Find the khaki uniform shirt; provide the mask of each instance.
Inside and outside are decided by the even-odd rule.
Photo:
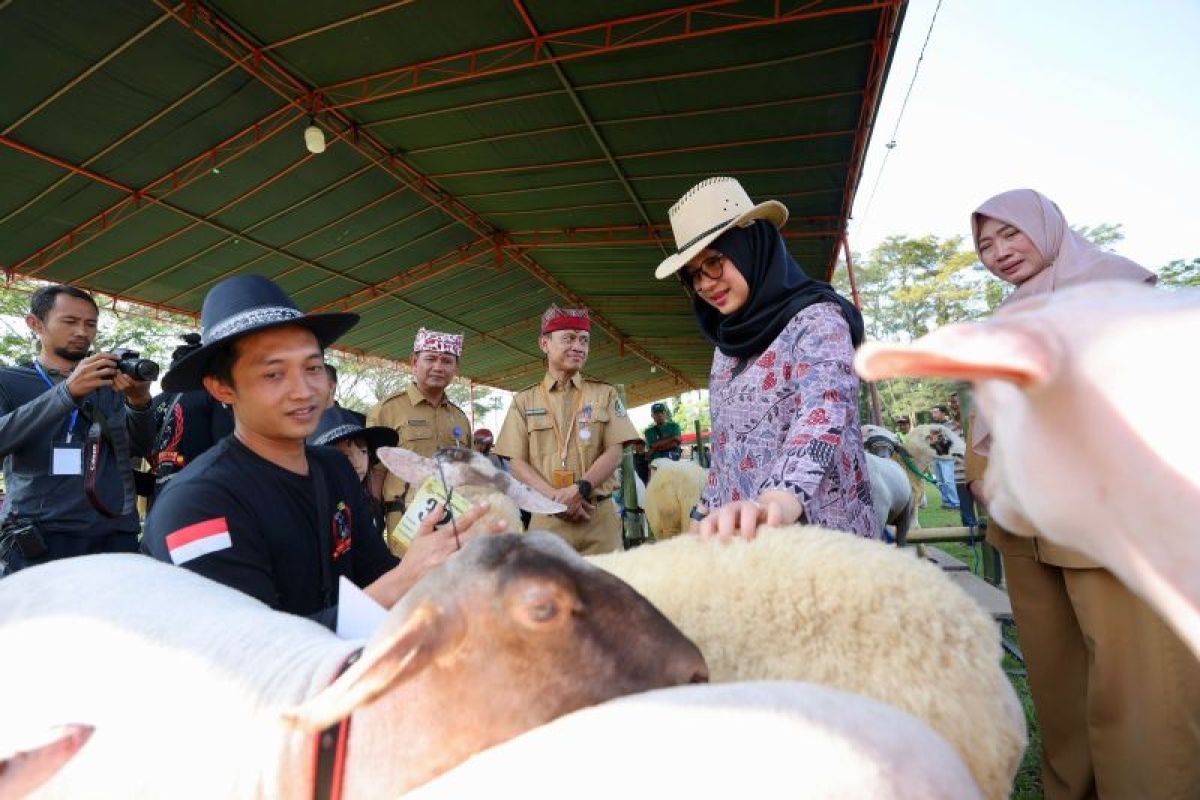
[[[471,433],[470,423],[465,413],[446,398],[437,406],[430,404],[414,383],[390,396],[370,410],[366,426],[383,426],[396,430],[399,435],[399,446],[426,457],[431,457],[437,449],[452,446],[471,447]],[[404,497],[407,502],[418,487],[412,486],[388,471],[383,486],[383,501],[388,502]],[[454,433],[455,428],[460,430],[457,438]],[[389,518],[389,526],[395,523]]]
[[[548,372],[542,381],[516,394],[500,432],[494,450],[499,455],[526,461],[553,486],[553,471],[562,467],[562,444],[556,435],[553,414],[560,433],[566,440],[566,468],[573,472],[575,480],[582,479],[585,472],[605,450],[614,445],[629,443],[641,439],[612,385],[588,379],[577,373],[562,387]],[[615,473],[593,488],[593,498],[606,498],[617,489]]]

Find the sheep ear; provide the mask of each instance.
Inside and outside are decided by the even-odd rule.
[[[86,744],[94,730],[91,725],[71,724],[55,728],[35,740],[22,745],[23,749],[13,753],[0,755],[0,797],[23,797],[31,793],[55,774]]]
[[[419,455],[407,449],[396,447],[379,447],[377,451],[377,455],[381,462],[396,476],[412,484],[419,485],[427,478],[435,474],[436,466],[433,460]]]
[[[319,731],[350,715],[357,708],[372,702],[399,682],[409,679],[421,672],[462,638],[463,630],[460,617],[425,600],[402,621],[391,625],[386,622],[383,630],[372,639],[361,658],[327,688],[303,703],[284,712],[284,718],[291,725],[308,731]]]
[[[1056,363],[1055,349],[1047,337],[1012,323],[990,321],[983,324],[962,324],[947,326],[909,344],[871,342],[863,345],[856,354],[855,367],[861,377],[869,381],[903,376],[952,378],[975,381],[989,379],[1010,381],[1023,388],[1030,388],[1044,383],[1054,374]]]
[[[495,479],[503,488],[504,493],[520,508],[531,513],[550,514],[557,514],[566,510],[566,506],[550,499],[518,480],[504,473],[498,473]]]

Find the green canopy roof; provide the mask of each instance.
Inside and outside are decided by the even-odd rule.
[[[627,386],[631,404],[706,385],[711,348],[700,338],[680,284],[652,279],[653,267],[674,248],[666,210],[690,186],[710,175],[735,175],[755,199],[779,198],[792,213],[785,231],[794,256],[812,275],[828,279],[836,259],[903,12],[901,0],[724,0],[686,5],[654,0],[510,0],[363,2],[0,0],[0,263],[8,273],[72,283],[154,306],[196,314],[210,285],[231,274],[254,272],[274,277],[306,308],[353,309],[364,319],[342,342],[347,349],[388,358],[406,358],[419,325],[467,335],[462,374],[483,383],[516,390],[540,377],[537,320],[548,303],[589,307],[598,326],[587,373]],[[321,155],[307,152],[302,131],[315,121],[329,142]]]

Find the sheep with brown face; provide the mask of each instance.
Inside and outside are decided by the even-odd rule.
[[[288,797],[313,795],[314,743],[321,727],[352,715],[342,797],[395,796],[449,769],[471,755],[571,711],[626,694],[707,679],[700,651],[642,597],[612,575],[592,566],[552,534],[479,536],[411,589],[366,644],[361,659],[338,678],[339,667],[361,643],[344,641],[309,620],[274,611],[254,599],[176,567],[131,555],[87,556],[27,569],[0,582],[0,652],[16,656],[0,660],[0,682],[23,688],[6,702],[3,722],[33,731],[62,719],[86,719],[97,728],[87,748],[42,788],[45,797]]]

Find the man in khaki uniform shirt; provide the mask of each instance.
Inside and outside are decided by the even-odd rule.
[[[549,530],[561,536],[581,554],[597,554],[621,549],[621,522],[610,494],[618,488],[614,473],[620,461],[624,445],[640,439],[612,385],[584,378],[581,372],[589,353],[591,324],[586,309],[559,309],[553,304],[543,316],[539,346],[547,356],[548,370],[543,380],[515,395],[494,450],[499,455],[510,459],[512,474],[527,485],[568,507],[566,512],[553,516],[534,514],[529,529]]]
[[[446,397],[445,390],[456,375],[462,350],[463,337],[420,328],[416,336],[412,363],[415,381],[403,390],[386,398],[369,412],[366,427],[381,426],[393,429],[400,435],[399,446],[426,457],[432,456],[437,449],[450,446],[471,447],[471,426],[466,414]],[[382,464],[375,466],[384,476],[382,490],[387,530],[390,534],[402,518],[408,501],[419,487],[412,486],[389,472]],[[389,544],[395,553],[396,548],[389,536]]]
[[[1166,623],[1107,570],[1081,554],[1040,537],[1024,538],[1007,531],[990,519],[986,539],[1003,554],[1005,578],[1025,658],[1028,679],[1041,730],[1043,791],[1046,800],[1074,800],[1078,798],[1138,798],[1142,800],[1200,797],[1200,664]],[[988,459],[973,448],[970,425],[967,430],[966,480],[977,501],[987,502],[981,494]]]

